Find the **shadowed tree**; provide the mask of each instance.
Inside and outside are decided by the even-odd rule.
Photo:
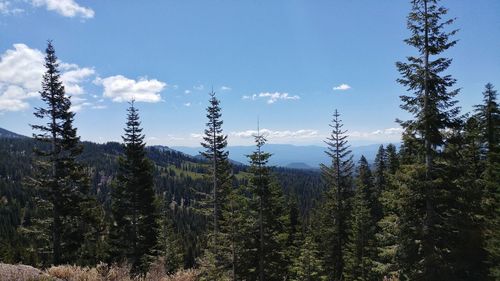
[[[122,137],[123,141],[124,155],[118,158],[118,173],[112,196],[112,211],[114,222],[111,227],[110,238],[111,250],[110,254],[113,261],[119,262],[126,261],[132,264],[133,273],[145,274],[157,251],[157,236],[159,232],[157,204],[153,184],[153,165],[146,155],[144,138],[137,108],[136,108],[133,99],[128,109],[126,128],[124,129],[125,133]]]

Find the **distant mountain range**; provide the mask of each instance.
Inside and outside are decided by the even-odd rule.
[[[20,135],[15,133],[2,128],[0,128],[0,138],[27,138],[26,136]]]
[[[270,160],[269,164],[275,166],[280,166],[295,169],[318,169],[321,163],[327,164],[331,161],[325,153],[326,147],[312,145],[304,146],[285,144],[265,144],[264,150],[273,154]],[[250,154],[255,150],[255,146],[228,146],[231,161],[236,164],[247,164],[249,159],[245,156]],[[351,147],[356,163],[363,154],[370,163],[374,160],[380,144],[371,144],[373,145],[355,146]],[[158,149],[179,151],[188,155],[199,158],[203,147],[195,147],[175,146],[171,147],[163,146],[154,146]],[[27,138],[26,136],[20,135],[10,131],[0,128],[0,138]]]
[[[331,161],[325,153],[326,147],[311,145],[305,146],[301,146],[286,144],[265,144],[264,150],[273,154],[269,163],[271,165],[299,169],[318,169],[321,162],[327,164]],[[377,153],[380,144],[371,144],[373,145],[355,146],[351,147],[355,163],[356,163],[363,154],[369,162],[373,162]],[[255,146],[229,146],[228,149],[230,158],[235,161],[242,163],[248,163],[248,158],[245,156],[250,154],[255,150]],[[203,149],[200,147],[193,147],[173,146],[172,149],[191,155],[198,155]]]

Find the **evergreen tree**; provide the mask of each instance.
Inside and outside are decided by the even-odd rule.
[[[206,280],[214,280],[210,278],[224,279],[234,275],[234,256],[231,247],[234,246],[228,235],[231,231],[232,226],[230,222],[224,221],[224,217],[231,219],[231,205],[228,200],[232,187],[232,175],[231,166],[228,159],[228,151],[225,150],[227,145],[227,135],[223,134],[222,126],[220,101],[216,98],[215,92],[211,92],[209,102],[207,109],[207,121],[202,144],[206,150],[200,154],[211,164],[209,170],[211,185],[211,194],[207,194],[208,201],[205,207],[211,207],[212,225],[212,230],[209,236],[207,253],[206,254],[208,261],[204,262],[209,267],[205,270],[210,272]]]
[[[321,263],[320,252],[318,249],[318,245],[309,230],[305,235],[305,237],[302,242],[297,249],[298,253],[297,257],[293,259],[291,267],[291,276],[290,280],[295,281],[322,281],[327,280]]]
[[[396,146],[392,144],[388,144],[386,148],[386,152],[387,170],[390,174],[395,174],[400,164],[399,157],[397,151]]]
[[[230,235],[233,270],[233,280],[256,280],[258,273],[258,229],[258,201],[253,195],[253,187],[239,186],[238,188],[234,188],[230,194],[229,199],[232,208],[228,219],[231,223]]]
[[[402,274],[400,278],[414,280],[422,279],[429,280],[459,280],[455,266],[450,258],[450,252],[457,238],[455,234],[458,226],[455,222],[457,194],[457,184],[451,180],[452,169],[442,153],[442,146],[446,144],[446,131],[458,128],[457,115],[459,111],[454,98],[460,90],[449,90],[456,82],[451,76],[441,74],[452,64],[449,58],[437,57],[457,43],[450,38],[455,35],[456,30],[449,31],[445,30],[454,20],[443,20],[449,10],[438,5],[438,0],[413,0],[412,9],[408,17],[408,28],[413,35],[404,42],[418,50],[418,56],[409,56],[406,62],[398,62],[397,67],[402,76],[398,82],[407,88],[413,95],[403,95],[401,108],[414,115],[414,119],[400,122],[405,130],[405,148],[414,147],[413,165],[401,169],[405,173],[400,175],[397,181],[400,203],[399,214],[400,236],[398,258]]]
[[[257,200],[258,212],[258,217],[257,221],[259,234],[257,238],[258,244],[257,250],[258,256],[258,280],[262,281],[267,280],[281,280],[286,274],[286,265],[285,248],[287,240],[287,225],[288,217],[285,199],[280,186],[271,177],[269,168],[267,164],[271,154],[261,150],[266,141],[264,136],[258,133],[255,137],[257,149],[253,154],[249,155],[251,165],[250,170],[252,174],[251,181],[252,188]]]
[[[475,106],[475,118],[480,132],[476,132],[475,136],[479,134],[481,145],[477,156],[481,159],[474,159],[477,162],[482,159],[484,171],[481,176],[485,187],[484,194],[484,201],[485,213],[487,217],[487,228],[488,244],[487,248],[490,254],[491,275],[495,280],[500,278],[500,239],[497,234],[500,233],[500,167],[500,109],[497,102],[497,93],[492,84],[488,83],[485,87],[483,94],[483,104]]]
[[[164,197],[161,205],[163,206],[160,217],[158,244],[165,263],[165,271],[170,274],[174,273],[178,270],[183,267],[184,259],[183,255],[184,251],[180,235],[176,231],[175,220],[174,216],[175,202],[167,202]]]
[[[386,179],[385,174],[388,168],[387,165],[387,155],[386,150],[385,150],[383,145],[380,145],[380,146],[376,155],[374,163],[374,183],[376,187],[379,191],[382,191],[385,187],[387,183]]]
[[[324,268],[329,275],[329,280],[344,280],[345,251],[348,235],[348,219],[350,216],[350,199],[352,196],[352,176],[353,164],[351,152],[347,143],[347,131],[342,129],[343,125],[340,119],[340,115],[336,109],[330,126],[332,129],[331,136],[326,140],[327,148],[326,154],[330,157],[332,162],[330,166],[321,165],[322,174],[327,186],[321,217],[321,247],[323,255]]]
[[[399,158],[394,145],[390,144],[386,147],[385,152],[386,166],[383,174],[385,182],[385,186],[378,199],[379,203],[382,207],[382,212],[383,216],[378,222],[378,231],[375,235],[378,249],[378,256],[375,263],[375,271],[381,276],[390,280],[397,278],[399,269],[396,260],[396,251],[398,247],[398,218],[396,205],[399,200],[394,186],[393,179],[399,167]]]
[[[157,206],[153,183],[153,165],[146,157],[144,137],[139,119],[138,110],[132,101],[128,110],[127,121],[123,140],[124,156],[118,159],[119,168],[115,186],[112,195],[112,210],[114,222],[111,228],[110,241],[112,247],[110,253],[112,260],[117,262],[128,261],[132,266],[133,273],[145,274],[157,250],[157,236],[159,231]]]
[[[65,263],[89,263],[96,262],[98,248],[96,245],[102,240],[99,234],[100,226],[100,209],[96,207],[96,200],[90,195],[89,186],[89,179],[83,166],[77,162],[76,158],[82,153],[82,147],[76,129],[73,125],[75,113],[71,111],[71,100],[66,94],[60,76],[57,59],[53,45],[49,40],[46,50],[45,64],[46,70],[42,80],[41,100],[48,106],[36,108],[34,115],[40,119],[46,119],[48,123],[41,125],[32,125],[33,130],[39,131],[32,136],[40,143],[40,148],[35,149],[35,153],[38,157],[37,168],[37,173],[30,183],[35,189],[36,197],[34,201],[39,208],[36,213],[43,216],[50,215],[50,222],[47,222],[45,217],[33,217],[33,227],[44,227],[50,224],[51,231],[50,235],[50,245],[42,247],[52,254],[50,263],[56,264]],[[32,230],[29,225],[25,225],[28,233],[33,231],[42,235],[47,229]],[[50,148],[45,149],[43,143],[50,144]]]
[[[485,209],[482,201],[484,194],[483,184],[481,178],[482,164],[479,157],[480,155],[481,139],[480,130],[476,118],[473,117],[468,119],[461,129],[454,131],[450,131],[447,143],[444,152],[449,163],[449,170],[447,178],[451,181],[455,181],[457,188],[452,192],[456,193],[452,196],[459,198],[449,208],[448,213],[452,214],[457,233],[453,240],[452,249],[448,257],[455,268],[454,270],[459,280],[488,280],[487,258],[484,229],[485,223]]]
[[[375,262],[377,255],[377,251],[375,234],[378,232],[377,225],[377,214],[379,206],[378,201],[378,193],[374,187],[372,175],[366,158],[362,156],[359,162],[358,175],[356,182],[356,188],[355,195],[353,199],[350,226],[349,240],[346,250],[346,280],[365,281],[378,279],[375,269]]]

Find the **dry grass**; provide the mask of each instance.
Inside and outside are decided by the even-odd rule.
[[[68,265],[51,267],[46,271],[50,276],[64,280],[71,281],[197,281],[198,271],[192,270],[180,271],[173,275],[166,275],[162,261],[158,261],[152,265],[148,273],[143,277],[129,277],[130,267],[126,265],[117,266],[119,265],[108,266],[105,264],[100,264],[93,268],[73,266]]]
[[[22,265],[12,265],[0,263],[0,280],[3,281],[64,281],[194,281],[198,280],[198,272],[195,270],[182,270],[172,275],[169,275],[165,273],[162,261],[160,260],[152,265],[149,272],[143,277],[129,277],[130,267],[126,265],[115,265],[109,266],[103,263],[99,264],[95,267],[82,267],[70,265],[53,266],[44,271],[39,270],[30,266]]]

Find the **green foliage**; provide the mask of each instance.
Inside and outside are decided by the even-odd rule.
[[[479,169],[484,168],[484,172],[479,176],[482,180],[484,191],[483,205],[485,211],[487,227],[485,231],[487,242],[487,250],[489,253],[489,264],[491,268],[491,277],[496,280],[500,278],[500,240],[498,233],[500,233],[500,130],[500,109],[497,102],[497,93],[492,84],[488,83],[485,87],[483,94],[483,103],[475,106],[475,116],[470,120],[476,122],[469,126],[469,132],[470,138],[474,137],[475,153],[471,157],[474,161],[475,166]],[[481,170],[477,170],[476,177]]]
[[[73,125],[75,113],[70,110],[71,106],[70,98],[65,94],[65,90],[60,78],[57,59],[52,43],[49,42],[46,51],[45,64],[46,70],[42,80],[41,98],[47,107],[36,108],[34,115],[38,118],[47,121],[42,125],[31,126],[37,132],[33,135],[39,146],[35,148],[36,160],[36,171],[26,184],[33,189],[32,193],[34,210],[29,213],[30,217],[25,217],[20,231],[28,243],[34,243],[28,248],[34,264],[42,261],[42,265],[72,262],[83,264],[95,263],[99,257],[97,249],[101,238],[99,231],[101,226],[102,216],[96,201],[89,193],[89,180],[87,172],[82,165],[78,163],[76,158],[83,152],[76,129]],[[36,253],[40,253],[40,257],[35,257]],[[51,257],[46,256],[50,253]]]
[[[127,122],[123,138],[124,144],[125,156],[118,159],[118,171],[116,184],[112,196],[112,211],[114,222],[111,226],[110,235],[110,256],[113,261],[118,262],[126,261],[132,265],[132,270],[136,273],[145,273],[156,254],[157,246],[157,234],[159,230],[157,204],[153,184],[153,166],[150,160],[146,158],[145,144],[143,141],[144,137],[141,133],[138,111],[134,106],[133,100],[128,110]]]
[[[352,212],[350,220],[349,237],[346,250],[346,275],[345,280],[361,281],[376,280],[378,276],[375,270],[375,262],[377,258],[377,243],[375,235],[378,232],[377,219],[379,212],[378,193],[373,184],[373,179],[366,159],[362,156],[359,163],[358,174],[356,181],[356,189],[352,205]]]
[[[322,262],[320,256],[320,252],[318,249],[318,245],[311,234],[308,232],[302,242],[298,247],[298,255],[292,261],[290,272],[290,280],[297,281],[323,281],[327,280],[327,279],[323,272]]]
[[[352,173],[353,167],[352,156],[347,143],[346,131],[342,129],[343,125],[340,119],[340,114],[335,109],[334,118],[330,126],[332,129],[331,135],[326,142],[327,146],[326,154],[330,157],[332,161],[331,166],[322,165],[321,168],[323,177],[327,188],[320,215],[321,227],[320,236],[322,255],[325,270],[328,274],[329,280],[339,280],[344,279],[345,272],[344,268],[345,262],[345,249],[348,238],[348,220],[350,216],[351,209],[352,185]]]

